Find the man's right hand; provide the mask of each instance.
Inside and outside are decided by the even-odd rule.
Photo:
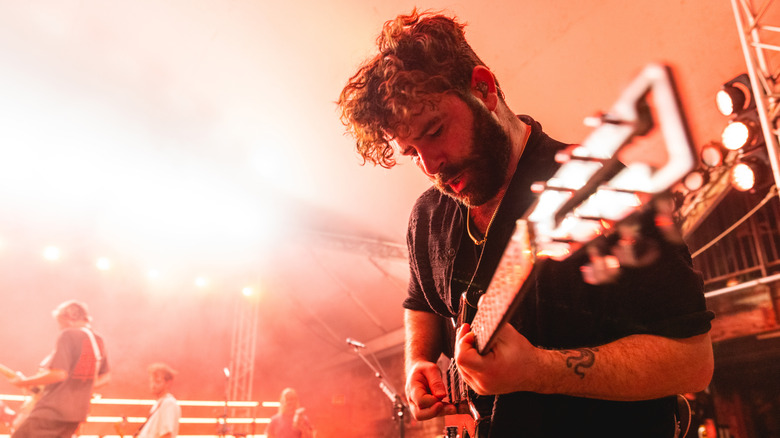
[[[414,364],[410,370],[407,379],[405,391],[412,415],[418,420],[426,420],[442,415],[450,415],[456,413],[456,407],[452,404],[446,401],[447,393],[445,385],[442,379],[441,369],[434,362],[420,361]]]

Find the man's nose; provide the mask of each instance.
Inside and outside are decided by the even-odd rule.
[[[443,154],[435,151],[431,151],[424,153],[420,152],[417,157],[417,161],[418,165],[425,174],[429,176],[434,176],[441,172],[446,160]]]

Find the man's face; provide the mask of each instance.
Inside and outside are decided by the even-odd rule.
[[[506,180],[511,150],[511,144],[508,136],[489,111],[475,100],[461,98],[453,94],[445,94],[434,108],[426,108],[413,118],[409,136],[396,139],[403,155],[410,155],[418,165],[440,191],[468,206],[479,206],[493,198]]]
[[[151,373],[149,376],[149,385],[151,393],[156,396],[159,397],[165,394],[168,390],[169,382],[165,380],[164,376],[160,373]]]
[[[281,404],[282,412],[288,412],[293,413],[298,407],[299,403],[297,393],[293,391],[285,391],[282,395],[280,402]]]
[[[70,327],[69,321],[65,316],[60,314],[56,318],[57,324],[59,329],[62,330],[66,329],[66,328]]]

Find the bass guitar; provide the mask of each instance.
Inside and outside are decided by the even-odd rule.
[[[510,320],[525,294],[533,285],[533,278],[545,260],[562,260],[586,248],[597,239],[606,239],[639,213],[659,204],[660,198],[668,194],[669,189],[695,167],[695,156],[669,67],[659,64],[650,64],[627,86],[609,112],[591,120],[594,129],[584,141],[556,157],[561,166],[548,181],[535,184],[532,189],[538,197],[523,218],[519,219],[486,291],[479,299],[473,318],[463,316],[468,305],[461,299],[461,314],[457,323],[469,322],[475,337],[475,346],[481,355],[491,351],[499,328]],[[459,412],[469,411],[478,424],[482,414],[473,392],[461,380],[453,360],[447,377],[451,402],[460,406]],[[592,267],[591,271],[585,271],[585,281],[598,283],[609,271]],[[477,430],[468,430],[460,436],[479,434]],[[669,222],[670,237],[676,228]]]

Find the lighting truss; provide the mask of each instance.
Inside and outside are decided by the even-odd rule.
[[[766,42],[780,37],[780,27],[771,23],[772,19],[778,19],[777,9],[771,10],[774,0],[765,0],[759,5],[755,5],[753,0],[731,0],[733,10],[749,77],[751,82],[756,105],[764,136],[775,184],[780,186],[780,164],[779,160],[780,148],[778,144],[778,120],[780,116],[780,85],[778,81],[780,74],[780,46]]]

